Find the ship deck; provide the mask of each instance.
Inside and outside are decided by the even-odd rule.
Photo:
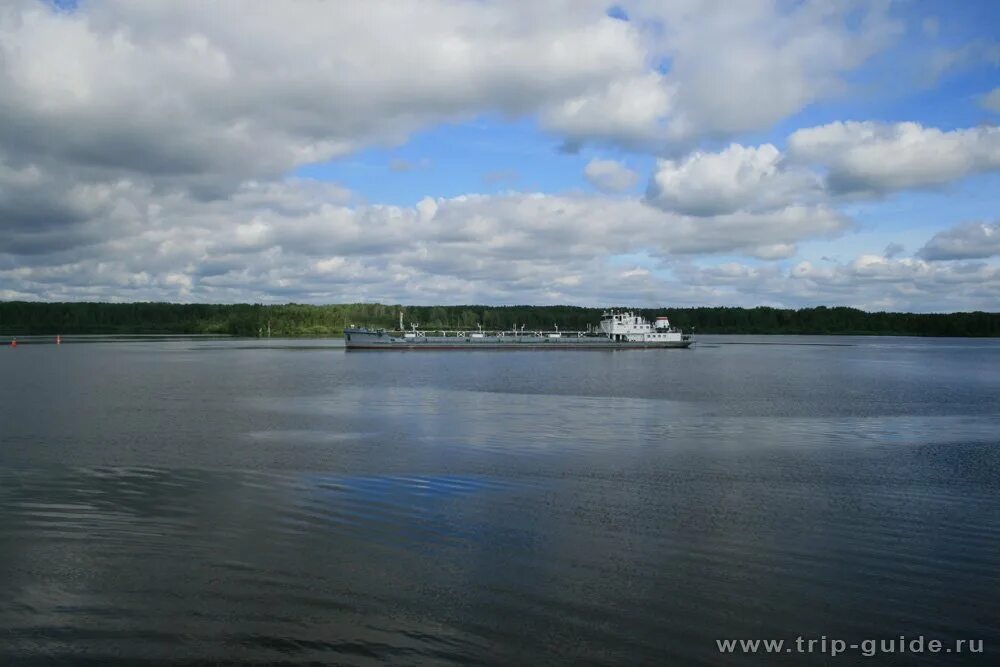
[[[694,341],[688,337],[675,340],[643,341],[614,341],[603,335],[565,334],[558,337],[527,335],[480,335],[428,336],[404,337],[396,333],[359,330],[347,330],[345,334],[345,344],[348,349],[374,349],[453,350],[457,349],[472,350],[476,349],[517,350],[572,349],[576,350],[595,349],[631,349],[688,348]]]

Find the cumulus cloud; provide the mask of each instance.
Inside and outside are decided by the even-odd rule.
[[[839,78],[889,43],[895,29],[883,10],[865,3],[787,5],[741,2],[739,7],[635,2],[628,6],[629,22],[608,17],[606,3],[591,0],[551,0],[534,3],[456,3],[445,0],[366,2],[244,3],[226,0],[208,5],[161,0],[82,3],[67,12],[33,0],[14,0],[0,8],[0,139],[8,151],[95,169],[118,168],[153,174],[214,193],[241,180],[285,173],[294,166],[344,155],[364,146],[393,144],[428,124],[492,110],[512,115],[539,113],[542,124],[572,142],[607,141],[655,150],[667,142],[763,127],[840,88]]]
[[[992,303],[1000,293],[1000,267],[978,262],[959,263],[952,265],[940,265],[913,258],[891,259],[877,255],[862,255],[846,264],[816,266],[808,262],[802,262],[793,267],[789,275],[799,286],[791,288],[800,294],[828,294],[832,300],[848,303],[852,300],[870,309],[883,309],[896,308],[920,311],[937,310],[974,309]]]
[[[569,147],[588,140],[618,143],[630,148],[638,148],[650,144],[655,149],[663,146],[666,139],[666,120],[673,107],[674,90],[665,77],[655,72],[651,72],[611,82],[605,86],[548,106],[541,111],[542,125],[567,137]]]
[[[610,193],[618,193],[633,189],[638,182],[638,174],[616,160],[603,160],[594,158],[588,163],[584,170],[585,177],[594,187],[603,192]]]
[[[100,208],[77,224],[94,233],[74,243],[53,242],[46,229],[26,229],[20,238],[0,237],[0,288],[34,293],[46,299],[105,298],[211,300],[268,300],[286,298],[323,301],[365,298],[420,300],[580,299],[609,292],[604,280],[621,287],[611,257],[639,253],[662,259],[705,253],[729,253],[771,258],[787,257],[797,241],[841,232],[851,223],[837,212],[820,207],[794,206],[765,214],[746,212],[697,217],[665,212],[638,199],[585,195],[505,194],[426,199],[411,207],[350,203],[350,194],[332,185],[303,180],[243,184],[229,199],[208,200],[124,184],[104,196]],[[15,244],[33,243],[37,253],[29,259]]]
[[[758,2],[703,3],[695,2],[646,2],[630,8],[629,16],[648,20],[655,25],[656,42],[669,64],[665,82],[674,97],[666,128],[669,136],[675,138],[706,135],[726,135],[766,127],[816,101],[843,93],[847,89],[842,77],[888,45],[902,32],[902,25],[889,15],[887,3],[848,2],[821,2],[786,3]]]
[[[0,7],[0,298],[222,301],[335,301],[372,299],[415,302],[660,302],[666,293],[691,303],[718,303],[727,299],[705,272],[675,283],[662,276],[702,255],[737,255],[772,261],[791,258],[802,241],[841,234],[853,224],[836,206],[836,193],[934,185],[996,166],[996,134],[989,128],[948,132],[900,125],[848,124],[839,135],[826,126],[792,136],[798,151],[785,157],[773,145],[728,147],[659,163],[645,198],[619,195],[635,186],[635,173],[613,161],[591,161],[585,175],[603,192],[620,196],[520,193],[425,199],[412,207],[367,203],[338,185],[288,177],[297,167],[403,141],[421,128],[491,112],[512,118],[531,116],[570,147],[598,141],[661,155],[679,155],[699,142],[766,127],[811,103],[843,92],[845,75],[891,42],[899,29],[880,3],[818,3],[623,3],[629,21],[607,17],[605,3],[592,0],[552,0],[536,3],[416,2],[190,3],[105,0],[56,11],[49,2],[13,0]],[[982,299],[995,297],[987,265],[927,262],[928,255],[897,271],[896,285],[986,277]],[[783,270],[779,265],[729,265],[730,279],[767,291]],[[871,282],[874,265],[838,268],[827,280],[813,270],[813,290],[792,291],[804,299],[849,282],[843,272]],[[644,255],[657,266],[622,266],[614,258]],[[421,165],[395,160],[387,168],[400,171]],[[801,275],[785,274],[785,285],[804,285]],[[516,174],[497,172],[485,178],[514,180]]]
[[[10,234],[0,241],[0,296],[60,300],[304,301],[323,302],[370,300],[434,303],[486,302],[591,303],[602,302],[674,303],[796,306],[823,303],[915,310],[989,309],[1000,295],[1000,268],[983,262],[945,262],[869,255],[844,263],[778,265],[730,261],[718,266],[699,267],[706,253],[776,259],[791,257],[797,242],[843,231],[851,222],[823,205],[794,205],[765,213],[739,212],[697,217],[663,210],[637,198],[512,193],[424,199],[413,207],[353,203],[350,193],[334,185],[305,180],[245,183],[227,199],[205,200],[119,182],[78,210],[81,227],[92,232],[71,243],[52,243],[45,228],[25,228],[18,243],[33,242],[35,254],[12,253]],[[646,255],[653,264],[638,266],[614,259]]]
[[[773,210],[794,204],[833,203],[841,195],[876,197],[894,191],[945,185],[977,172],[1000,169],[1000,127],[981,127],[943,131],[913,123],[837,122],[817,127],[800,129],[789,135],[787,156],[773,145],[747,146],[735,143],[717,152],[695,151],[681,159],[659,161],[650,181],[647,194],[649,201],[663,209],[691,215],[715,215],[743,210],[758,212]]]
[[[595,2],[520,4],[456,3],[444,1],[383,3],[241,3],[109,2],[83,3],[73,11],[56,11],[44,3],[21,0],[0,8],[0,89],[6,91],[0,109],[0,141],[7,152],[37,161],[52,159],[94,169],[124,169],[182,181],[207,181],[214,187],[286,172],[297,165],[343,155],[365,145],[397,143],[413,130],[434,122],[495,109],[513,115],[532,112],[644,73],[648,57],[635,27],[604,15],[603,6]]]
[[[701,288],[714,291],[716,298],[728,303],[750,306],[765,303],[781,307],[798,307],[821,304],[854,306],[869,310],[894,310],[922,312],[993,309],[1000,295],[1000,267],[980,262],[935,263],[911,258],[889,258],[877,255],[862,255],[846,262],[828,262],[818,265],[808,261],[801,261],[788,268],[772,264],[760,266],[733,262],[712,266],[687,265],[674,270],[679,279],[693,290]]]
[[[810,104],[843,93],[847,87],[842,77],[891,44],[903,29],[900,23],[890,18],[885,4],[847,1],[840,3],[758,3],[626,2],[630,20],[643,34],[647,56],[654,69],[593,88],[545,108],[542,123],[575,141],[602,139],[633,147],[687,144],[706,136],[730,136],[743,131],[764,128]]]
[[[773,260],[786,259],[792,257],[795,253],[797,249],[794,244],[786,243],[776,243],[778,244],[764,245],[751,249],[750,254],[759,259],[768,260]]]
[[[696,152],[679,161],[660,160],[652,177],[648,193],[649,200],[661,208],[691,215],[717,215],[743,210],[756,212],[774,210],[796,203],[815,201],[820,193],[820,180],[806,169],[786,167],[779,150],[769,143],[755,148],[734,144],[719,153]]]
[[[918,251],[918,255],[928,261],[985,258],[1000,255],[1000,222],[987,223],[981,222],[974,222],[960,225],[936,234]]]
[[[827,185],[833,192],[877,194],[895,190],[941,186],[973,173],[1000,169],[1000,127],[981,127],[944,131],[911,122],[890,124],[870,122],[836,122],[817,127],[797,130],[788,139],[789,156],[797,160],[821,165],[827,169]]]

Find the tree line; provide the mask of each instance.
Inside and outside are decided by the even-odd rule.
[[[245,304],[108,303],[81,302],[55,303],[13,301],[0,303],[0,333],[7,335],[54,334],[215,334],[242,336],[339,336],[348,325],[396,328],[401,308],[407,325],[415,322],[423,330],[448,329],[507,329],[524,324],[526,330],[550,329],[581,330],[597,323],[604,309],[567,306],[407,306],[367,303],[324,305],[285,304],[279,305]],[[832,334],[1000,337],[1000,313],[975,311],[939,314],[864,311],[850,307],[819,307],[798,309],[713,307],[637,309],[645,318],[666,314],[674,325],[696,333],[747,334]]]

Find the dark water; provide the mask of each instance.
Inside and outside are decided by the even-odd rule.
[[[345,352],[333,342],[161,340],[29,345],[0,349],[0,660],[14,664],[73,658],[102,664],[215,660],[357,664],[477,663],[766,664],[770,658],[720,656],[716,638],[842,637],[850,641],[899,637],[985,640],[979,663],[997,662],[1000,629],[1000,341],[884,338],[706,337],[691,351]],[[792,655],[784,663],[851,664],[860,658]],[[936,662],[941,656],[909,655],[901,663]]]

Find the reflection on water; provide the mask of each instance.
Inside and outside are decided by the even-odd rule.
[[[73,657],[126,664],[161,659],[367,664],[560,662],[718,664],[714,638],[811,636],[983,638],[989,654],[997,649],[1000,581],[999,345],[988,341],[830,340],[850,345],[753,345],[750,337],[683,352],[566,354],[396,353],[353,355],[306,342],[253,349],[238,341],[145,341],[63,347],[31,346],[0,356],[0,586],[0,655],[18,662]]]

